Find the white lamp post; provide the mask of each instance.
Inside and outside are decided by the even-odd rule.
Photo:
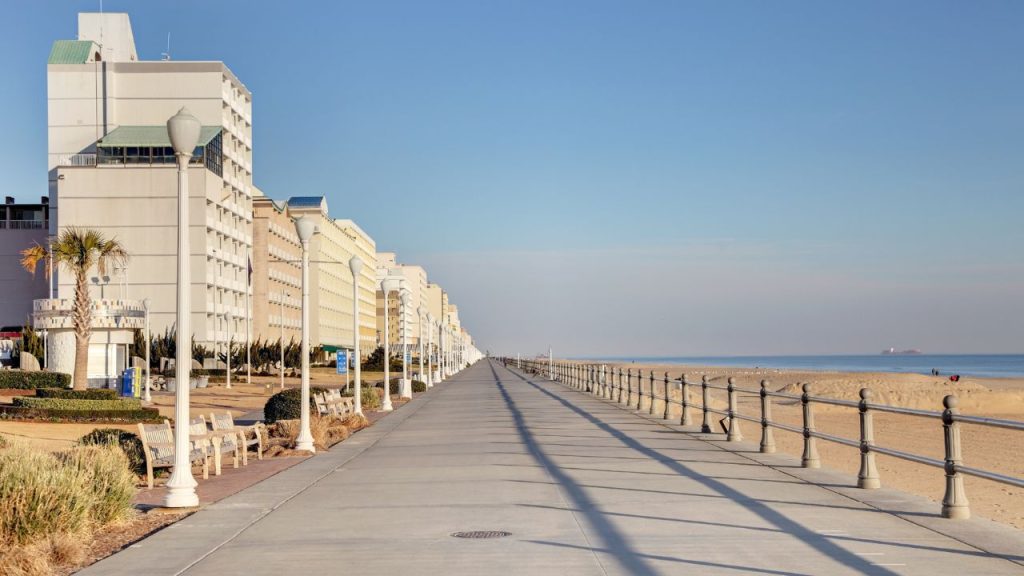
[[[143,303],[145,314],[145,343],[146,347],[145,354],[145,363],[146,361],[145,373],[144,401],[148,403],[152,401],[151,397],[150,380],[151,352],[150,329],[150,310],[151,300],[148,298],[144,298]]]
[[[285,301],[290,295],[286,292],[282,292],[280,307],[280,387],[283,392],[285,388],[284,372],[285,374],[285,356],[284,333],[284,325],[285,321],[284,316],[284,309]]]
[[[184,107],[167,121],[167,131],[177,160],[178,199],[176,313],[176,382],[174,443],[175,451],[173,471],[168,483],[164,505],[171,508],[196,507],[199,502],[195,489],[197,483],[191,473],[191,452],[189,442],[189,388],[191,365],[190,291],[191,287],[190,268],[188,165],[200,136],[201,122]]]
[[[228,332],[227,339],[226,372],[226,388],[231,390],[231,368],[232,354],[233,332],[233,316],[230,310],[226,312],[225,317]]]
[[[355,376],[354,407],[356,414],[363,414],[361,400],[361,371],[359,325],[359,292],[358,285],[359,275],[365,263],[357,256],[353,256],[350,260],[349,264],[353,277],[353,329],[354,347],[353,356]]]
[[[384,391],[382,407],[382,411],[391,411],[393,408],[390,396],[390,353],[389,312],[388,314],[389,306],[388,300],[390,292],[398,290],[400,286],[397,278],[388,277],[381,281],[382,290],[384,295],[384,327],[383,340],[384,384]]]
[[[425,314],[422,306],[417,306],[417,324],[419,328],[417,337],[419,361],[419,378],[426,384],[430,378],[424,375],[424,360],[423,356],[424,352],[423,339],[424,332],[423,327]]]
[[[402,363],[403,371],[400,389],[400,398],[412,398],[412,389],[411,382],[408,376],[408,360],[409,352],[407,328],[407,318],[409,311],[409,293],[404,287],[404,281],[402,284],[399,298],[401,307],[402,353]]]
[[[296,449],[315,452],[312,435],[310,429],[310,410],[309,406],[310,396],[309,367],[309,241],[318,230],[313,220],[304,216],[295,220],[295,226],[302,248],[302,273],[301,342],[300,350],[301,360],[300,430],[296,441]]]
[[[446,379],[448,375],[448,366],[447,349],[449,345],[447,334],[447,328],[442,324],[439,329],[440,347],[440,359],[442,380]]]
[[[433,332],[434,320],[432,315],[428,312],[426,315],[426,330],[425,330],[427,337],[427,366],[426,383],[428,387],[432,387],[434,382],[433,363]]]

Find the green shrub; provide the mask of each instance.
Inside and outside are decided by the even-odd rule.
[[[415,393],[421,393],[426,391],[427,389],[426,383],[418,380],[412,380],[412,391]]]
[[[113,428],[98,428],[78,439],[78,444],[86,446],[95,445],[107,445],[119,447],[126,457],[130,469],[137,475],[145,474],[146,468],[142,442],[136,434],[124,430]]]
[[[54,388],[39,388],[34,391],[37,398],[53,398],[70,399],[93,400],[117,400],[119,396],[117,390],[107,389],[96,389],[78,390]]]
[[[101,410],[106,411],[129,410],[137,410],[141,408],[141,400],[136,398],[122,398],[111,400],[95,400],[63,398],[17,397],[13,399],[13,405],[31,408],[53,410],[75,410],[86,411]]]
[[[49,388],[69,388],[71,384],[71,376],[67,374],[55,372],[25,372],[18,370],[2,370],[0,373],[0,389],[26,389]]]
[[[389,393],[392,395],[398,395],[400,392],[400,378],[391,378],[389,388]],[[383,389],[384,385],[383,381],[382,381],[375,384],[375,387]]]
[[[70,473],[72,477],[81,478],[86,482],[82,487],[89,502],[88,517],[96,525],[103,525],[128,518],[133,510],[132,500],[136,491],[135,486],[136,476],[130,469],[130,464],[124,452],[117,447],[108,445],[82,446],[56,454],[57,458]]]
[[[269,424],[282,420],[296,419],[300,417],[301,388],[293,388],[275,394],[269,398],[264,407],[264,421]],[[327,392],[324,388],[311,387],[310,392],[310,406],[315,410],[312,396],[317,393]]]
[[[129,423],[148,422],[159,423],[165,419],[156,408],[143,408],[135,410],[57,410],[8,405],[0,405],[0,420],[26,420],[56,422],[120,423]]]
[[[378,410],[381,406],[382,400],[377,391],[379,389],[372,387],[361,387],[361,405],[364,410]]]

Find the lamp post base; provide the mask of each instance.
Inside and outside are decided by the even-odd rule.
[[[300,435],[296,441],[296,450],[301,450],[310,452],[315,453],[316,451],[311,435],[306,436]]]
[[[198,507],[199,503],[199,498],[195,491],[197,484],[190,474],[188,480],[176,479],[173,474],[167,485],[168,491],[164,501],[164,506],[168,508],[189,508]]]

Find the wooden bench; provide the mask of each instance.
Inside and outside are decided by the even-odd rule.
[[[214,470],[216,477],[222,474],[222,459],[224,455],[229,454],[233,455],[233,468],[238,468],[240,459],[240,443],[235,432],[211,430],[207,427],[207,420],[201,415],[191,420],[191,432],[197,438],[201,435],[205,435],[214,456]]]
[[[263,451],[262,434],[263,424],[259,423],[249,426],[239,426],[234,423],[233,415],[229,412],[218,413],[210,413],[210,421],[213,431],[223,433],[225,432],[235,434],[239,446],[240,446],[243,466],[248,464],[248,448],[254,446],[259,460],[263,460]]]
[[[174,432],[169,422],[166,418],[162,424],[147,424],[139,423],[139,436],[142,443],[146,466],[148,488],[154,488],[154,468],[173,468],[175,457]],[[194,437],[193,431],[198,426],[190,425],[190,461],[193,465],[198,462],[202,465],[203,473],[203,479],[209,479],[209,470],[210,442],[204,430],[199,438]],[[205,423],[201,424],[205,430]]]
[[[314,403],[320,415],[326,415],[347,416],[354,413],[354,398],[350,397],[342,397],[337,391],[314,394]]]

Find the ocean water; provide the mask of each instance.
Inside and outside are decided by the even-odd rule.
[[[887,372],[931,374],[932,369],[938,369],[943,376],[956,374],[979,377],[1024,377],[1024,354],[1004,355],[900,354],[886,355],[871,355],[771,356],[706,356],[684,357],[607,357],[590,359],[606,361],[734,367],[749,367],[854,372]]]

